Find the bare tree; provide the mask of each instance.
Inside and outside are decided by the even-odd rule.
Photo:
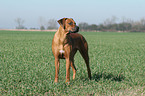
[[[104,22],[104,24],[105,26],[113,24],[115,24],[118,18],[114,16],[110,17],[112,18],[107,18]]]
[[[58,28],[57,23],[58,22],[54,19],[49,19],[48,24],[47,30],[48,29],[57,29]]]
[[[145,23],[145,18],[142,18],[140,21],[141,25],[143,25],[144,27]]]
[[[40,29],[41,31],[46,29],[45,28],[44,26],[40,26]]]
[[[45,18],[41,17],[39,17],[38,21],[40,28],[40,30],[45,30],[46,21]]]
[[[24,20],[20,18],[16,18],[18,19],[15,19],[15,21],[18,25],[17,24],[16,29],[25,29],[24,25],[23,27],[24,21]]]
[[[85,22],[81,22],[80,24],[79,22],[79,27],[81,31],[88,30],[89,24]]]

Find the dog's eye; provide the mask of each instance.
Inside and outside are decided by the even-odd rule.
[[[74,23],[71,22],[67,24],[71,25]]]

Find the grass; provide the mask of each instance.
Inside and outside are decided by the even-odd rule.
[[[65,84],[65,60],[61,60],[59,79],[59,83],[55,84],[54,81],[54,71],[55,73],[54,58],[51,49],[51,44],[54,32],[30,32],[8,31],[0,31],[0,95],[61,95],[72,95],[70,96],[83,95],[93,96],[100,95],[145,95],[145,33],[124,33],[102,32],[97,33],[95,32],[80,32],[87,40],[89,45],[89,49],[90,63],[92,74],[93,79],[89,80],[87,76],[87,72],[85,64],[83,59],[78,52],[75,57],[75,63],[77,70],[76,79],[72,81],[72,70],[71,73],[71,80],[70,85]]]

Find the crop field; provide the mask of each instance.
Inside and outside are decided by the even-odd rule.
[[[0,95],[9,96],[18,96],[23,95],[28,96],[35,95],[44,96],[42,95],[49,96],[54,96],[54,95],[58,96],[63,95],[76,96],[80,95],[85,96],[110,95],[126,95],[130,96],[139,95],[145,96],[145,33],[124,33],[102,32],[80,32],[86,39],[88,43],[89,47],[90,66],[92,73],[92,80],[89,80],[87,74],[87,69],[84,61],[78,51],[75,57],[75,64],[77,69],[76,78],[75,80],[72,80],[72,69],[71,72],[71,78],[70,85],[65,83],[65,77],[66,73],[65,60],[60,60],[60,65],[59,82],[54,84],[55,69],[54,58],[51,49],[51,45],[54,32],[43,32],[45,31],[40,32],[20,31],[0,31]]]

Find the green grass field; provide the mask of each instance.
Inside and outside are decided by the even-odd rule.
[[[77,70],[76,79],[72,81],[72,69],[71,72],[71,80],[70,85],[65,84],[65,60],[61,60],[60,65],[59,83],[54,83],[54,71],[55,73],[54,58],[51,49],[51,44],[54,32],[39,32],[5,31],[0,31],[0,95],[10,95],[14,96],[27,95],[41,95],[39,96],[46,95],[66,95],[75,96],[80,95],[85,96],[108,95],[130,95],[128,96],[137,95],[145,95],[145,33],[124,33],[102,32],[79,32],[85,37],[88,42],[89,47],[90,65],[93,79],[91,80],[88,79],[86,66],[84,61],[78,51],[75,57],[75,63]]]

